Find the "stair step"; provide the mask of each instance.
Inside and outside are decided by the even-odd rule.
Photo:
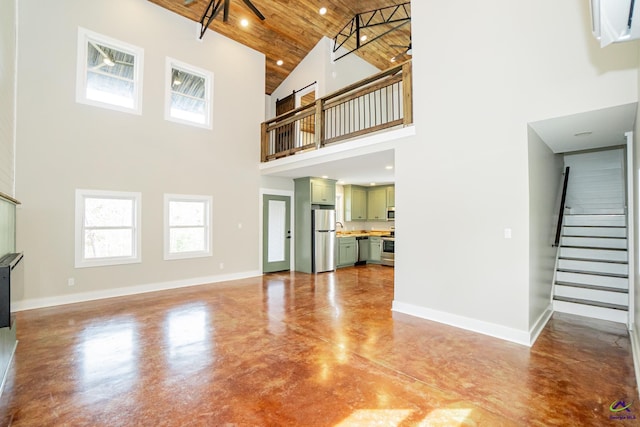
[[[556,271],[556,281],[598,286],[622,289],[628,289],[629,280],[626,278],[594,274],[591,273]]]
[[[553,300],[553,307],[554,311],[588,317],[598,319],[616,322],[626,324],[628,321],[628,311],[582,304],[558,300]]]
[[[581,258],[611,262],[628,262],[628,254],[626,250],[618,249],[587,248],[581,247],[568,247],[560,247],[560,251],[559,256],[565,258]]]
[[[609,236],[587,235],[576,235],[562,234],[561,237],[574,238],[581,241],[584,240],[592,239],[597,242],[608,241],[609,238],[613,242],[617,242],[621,240],[625,240],[628,238],[625,236]]]
[[[606,303],[597,301],[574,298],[571,298],[558,296],[554,296],[554,300],[557,301],[567,302],[571,303],[591,306],[596,307],[612,309],[616,310],[627,311],[627,307],[626,305]]]
[[[578,226],[626,226],[626,216],[623,214],[570,214],[564,216],[564,224],[571,226],[575,225]]]
[[[560,256],[558,260],[576,261],[593,262],[600,263],[613,264],[628,265],[627,261],[606,260],[602,259],[587,258],[573,257],[564,257]]]
[[[586,289],[599,290],[610,292],[629,294],[627,289],[607,287],[605,286],[599,286],[595,285],[583,284],[568,282],[556,281],[554,284],[562,286],[573,287]]]
[[[563,236],[560,241],[561,246],[580,247],[615,249],[627,249],[627,241],[626,237],[621,238],[613,237],[573,237]]]
[[[587,273],[596,273],[615,274],[628,276],[628,264],[625,262],[612,262],[593,260],[558,258],[558,269],[565,271],[571,270],[576,271],[581,271]]]
[[[605,277],[628,278],[628,274],[622,273],[598,272],[581,270],[577,270],[564,268],[558,268],[556,271],[566,273],[575,273],[589,275],[601,276]]]
[[[612,292],[607,290],[584,288],[586,287],[572,286],[568,286],[556,284],[554,291],[554,299],[558,299],[582,301],[589,301],[591,305],[604,306],[608,308],[627,307],[629,302],[628,294],[623,292]]]
[[[596,236],[601,237],[627,237],[627,228],[624,226],[569,226],[565,225],[563,231],[563,235],[574,237],[592,237]]]

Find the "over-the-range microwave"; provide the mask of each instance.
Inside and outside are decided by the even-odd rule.
[[[387,220],[390,221],[394,221],[395,219],[395,207],[389,207],[387,210]]]

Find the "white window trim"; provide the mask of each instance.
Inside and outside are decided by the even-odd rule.
[[[139,263],[141,262],[141,250],[140,246],[141,238],[141,193],[137,192],[123,192],[96,190],[76,189],[75,208],[75,268],[79,268]],[[129,199],[134,202],[134,228],[133,255],[128,257],[113,257],[93,259],[84,259],[84,216],[85,204],[84,202],[86,198],[104,198]]]
[[[170,260],[194,258],[207,257],[212,257],[212,196],[175,194],[164,194],[164,260]],[[207,210],[206,215],[206,223],[205,227],[207,228],[205,236],[206,239],[205,244],[206,248],[202,251],[198,251],[175,253],[170,252],[170,236],[169,213],[169,203],[175,201],[194,201],[206,203]]]
[[[138,115],[142,115],[142,96],[144,49],[101,34],[93,32],[82,27],[78,27],[77,50],[76,100],[76,102],[99,107]],[[134,107],[130,108],[89,99],[86,97],[87,75],[87,45],[90,40],[98,43],[130,54],[135,57],[134,68],[134,77],[133,81],[134,85]]]
[[[190,65],[170,57],[166,57],[165,72],[165,120],[173,122],[202,128],[212,130],[213,95],[212,93],[213,83],[213,74],[209,71]],[[205,115],[207,121],[203,124],[174,117],[171,115],[172,75],[172,68],[177,68],[185,71],[191,74],[202,76],[205,80],[205,102],[206,108]]]

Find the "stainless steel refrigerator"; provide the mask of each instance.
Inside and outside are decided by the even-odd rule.
[[[336,221],[335,210],[317,209],[312,210],[312,247],[313,251],[312,258],[312,271],[316,273],[335,270],[335,254],[336,234],[335,229]]]

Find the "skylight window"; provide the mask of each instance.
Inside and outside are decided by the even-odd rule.
[[[79,27],[78,34],[78,50],[76,100],[81,103],[138,114],[141,114],[141,98],[143,50],[137,47],[90,31]]]

